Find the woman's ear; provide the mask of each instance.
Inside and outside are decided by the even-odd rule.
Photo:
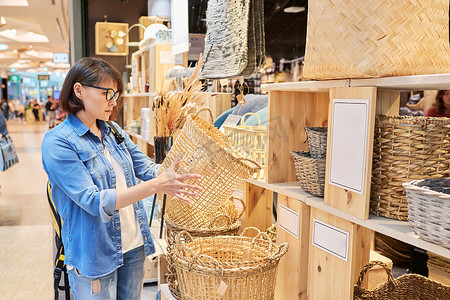
[[[83,94],[82,96],[84,88],[83,87],[81,84],[82,83],[76,82],[73,87],[74,92],[76,97],[82,100],[83,98]]]

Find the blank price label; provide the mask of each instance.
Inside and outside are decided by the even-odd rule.
[[[312,244],[317,247],[343,260],[348,261],[349,232],[343,230],[318,220],[314,219],[313,222],[313,233]]]
[[[292,235],[296,238],[299,239],[299,233],[300,215],[299,213],[281,204],[279,204],[278,223],[280,227]]]

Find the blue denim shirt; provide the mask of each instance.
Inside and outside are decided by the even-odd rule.
[[[62,237],[65,250],[65,263],[79,270],[83,276],[93,278],[104,276],[112,272],[123,264],[119,210],[114,210],[116,195],[116,178],[112,165],[104,155],[103,146],[99,138],[92,133],[75,115],[69,114],[63,122],[45,135],[42,145],[42,162],[52,187],[52,197],[56,207],[63,221],[62,230]],[[149,157],[142,153],[125,132],[116,124],[117,129],[125,139],[123,143],[117,144],[109,126],[103,121],[98,121],[103,138],[103,142],[113,158],[122,165],[128,187],[138,184],[139,179],[146,181],[157,176],[160,166],[151,161]],[[154,246],[142,201],[133,204],[144,242],[145,254],[149,255],[155,252]]]

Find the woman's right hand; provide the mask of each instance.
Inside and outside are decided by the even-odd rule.
[[[155,178],[157,182],[157,188],[158,192],[174,196],[183,201],[190,202],[190,200],[185,196],[196,197],[200,196],[195,192],[204,190],[199,186],[194,184],[190,184],[185,181],[190,180],[194,180],[199,179],[203,176],[196,174],[187,174],[181,175],[176,173],[175,171],[179,163],[179,159],[175,159],[175,160],[171,166]]]

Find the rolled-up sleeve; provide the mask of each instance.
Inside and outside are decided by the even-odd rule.
[[[99,208],[100,216],[103,222],[106,223],[110,222],[114,213],[115,203],[116,194],[116,190],[112,190],[111,189],[107,190],[104,190],[100,191],[100,206]]]

